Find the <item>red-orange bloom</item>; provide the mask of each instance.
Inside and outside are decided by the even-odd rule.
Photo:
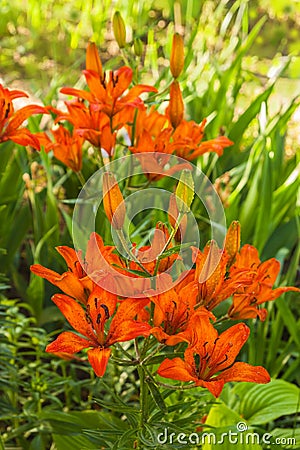
[[[224,148],[234,144],[227,137],[223,136],[207,141],[202,142],[206,120],[205,118],[199,126],[193,121],[187,121],[182,119],[183,111],[183,103],[181,105],[179,87],[174,89],[177,82],[174,82],[171,101],[165,116],[158,115],[160,120],[155,127],[150,128],[147,124],[149,118],[154,117],[153,111],[148,115],[142,114],[138,115],[138,127],[134,144],[130,149],[133,153],[138,154],[146,152],[157,152],[169,154],[175,154],[180,157],[187,160],[192,160],[205,153],[210,152],[215,152],[220,156],[222,155]],[[168,118],[167,123],[162,119]],[[160,127],[156,126],[159,122]],[[143,120],[145,125],[143,127]]]
[[[116,133],[111,131],[110,122],[108,116],[99,110],[98,105],[91,105],[87,107],[81,102],[65,102],[68,109],[68,113],[60,113],[56,119],[56,123],[65,120],[69,121],[74,127],[76,133],[84,139],[90,142],[94,147],[103,148],[111,156],[116,140]]]
[[[240,287],[237,292],[233,297],[233,303],[228,312],[228,316],[232,319],[236,320],[260,317],[261,321],[265,320],[267,313],[266,309],[258,307],[263,303],[267,301],[273,301],[287,291],[293,291],[300,292],[300,289],[293,287],[281,287],[272,289],[280,270],[280,262],[273,258],[263,262],[260,261],[257,249],[250,245],[245,245],[236,256],[236,261],[230,270],[229,276],[238,278],[241,273],[245,272],[250,280],[246,285]]]
[[[78,255],[75,250],[66,246],[59,246],[56,249],[66,261],[68,270],[62,274],[58,273],[39,264],[32,265],[30,269],[35,274],[44,278],[54,285],[60,288],[63,292],[72,297],[85,304],[94,286],[94,281],[101,280],[107,282],[107,288],[112,281],[109,269],[111,264],[123,265],[117,255],[112,254],[114,247],[110,246],[105,246],[101,237],[97,233],[92,233],[87,245],[87,251],[83,260],[78,251]]]
[[[149,296],[150,299],[155,305],[153,321],[154,327],[151,332],[159,341],[169,345],[175,345],[182,340],[179,333],[185,330],[188,324],[188,321],[194,312],[194,307],[197,301],[198,285],[194,282],[184,287],[177,293],[174,288],[158,295]]]
[[[93,282],[86,274],[79,261],[75,250],[66,246],[60,246],[55,248],[65,260],[68,268],[68,270],[62,274],[58,273],[39,264],[35,264],[30,267],[30,270],[37,275],[44,278],[67,294],[75,298],[83,303],[86,303],[88,297],[93,287]]]
[[[52,300],[58,307],[72,327],[84,337],[82,337],[72,332],[64,332],[59,335],[56,340],[47,346],[46,352],[61,352],[71,354],[76,353],[85,348],[91,348],[87,353],[89,361],[94,370],[96,375],[100,377],[104,375],[111,352],[110,346],[118,342],[122,342],[130,340],[140,336],[148,336],[151,328],[147,323],[135,321],[134,318],[145,305],[148,300],[140,300],[132,299],[124,300],[119,306],[115,314],[117,303],[117,296],[106,291],[102,287],[96,286],[88,299],[85,311],[73,298],[60,294],[53,295]],[[109,328],[105,329],[106,324],[113,315]]]
[[[175,130],[172,137],[173,141],[171,145],[171,151],[176,153],[178,156],[188,160],[192,160],[205,153],[210,152],[216,152],[220,157],[223,153],[224,148],[232,145],[234,143],[224,136],[223,136],[207,141],[201,142],[204,135],[204,130],[206,123],[206,119],[204,119],[199,126],[193,121],[188,121],[182,120]]]
[[[193,247],[193,259],[196,264],[195,275],[195,279],[198,283],[199,288],[198,299],[199,304],[205,306],[208,310],[213,310],[219,303],[228,298],[244,283],[249,284],[249,277],[247,271],[240,271],[238,276],[231,276],[227,277],[227,271],[234,259],[239,246],[239,227],[234,221],[229,228],[226,237],[224,250],[219,249],[216,243],[213,241],[206,245],[203,252]]]
[[[25,127],[19,128],[25,120],[34,114],[43,114],[48,112],[45,108],[38,105],[29,105],[21,108],[17,111],[14,111],[13,100],[22,97],[28,97],[27,93],[17,90],[11,90],[4,88],[0,83],[0,142],[4,142],[10,140],[18,144],[25,146],[29,145],[38,150],[40,149],[40,144],[38,138]]]
[[[179,163],[167,168],[165,167],[169,164],[170,156],[167,154],[163,155],[158,152],[149,153],[146,150],[145,153],[136,153],[136,157],[139,161],[141,165],[143,171],[146,177],[151,181],[156,181],[166,176],[170,176],[175,173],[181,171],[185,169],[191,170],[191,167],[189,163]],[[135,154],[135,151],[131,147],[130,151],[131,149]]]
[[[249,337],[250,329],[243,323],[237,324],[218,335],[217,331],[210,322],[208,314],[194,314],[190,320],[189,327],[186,331],[190,336],[190,346],[186,349],[183,360],[177,357],[173,359],[167,359],[162,362],[158,370],[158,374],[163,377],[187,382],[193,381],[196,386],[201,386],[207,388],[216,398],[220,395],[225,383],[231,381],[243,381],[259,383],[267,383],[271,380],[268,373],[262,366],[254,366],[241,362],[234,362],[240,350]]]
[[[71,134],[69,130],[68,130],[61,125],[56,129],[51,131],[55,139],[55,143],[51,143],[46,146],[46,151],[53,149],[54,156],[63,163],[74,171],[79,172],[82,167],[82,147],[84,139],[76,133]]]
[[[145,92],[157,92],[157,89],[153,87],[145,85],[137,85],[133,87],[124,95],[123,95],[132,82],[133,72],[131,68],[124,66],[114,72],[112,70],[109,75],[109,80],[106,80],[106,73],[102,74],[94,70],[83,70],[90,92],[85,91],[72,88],[65,88],[61,89],[62,93],[75,96],[86,100],[92,104],[98,104],[100,110],[110,117],[112,117],[126,106],[130,106],[134,108],[144,108],[144,104],[139,96]]]

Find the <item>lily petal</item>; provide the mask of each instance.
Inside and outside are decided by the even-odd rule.
[[[91,343],[90,341],[75,334],[71,332],[63,332],[58,336],[56,340],[49,344],[46,348],[46,352],[52,353],[56,353],[60,352],[65,353],[72,354],[76,353],[85,348],[91,347]]]
[[[249,364],[242,362],[236,362],[233,366],[228,369],[224,370],[221,374],[214,378],[214,380],[223,380],[224,382],[235,381],[239,381],[260,383],[264,384],[270,382],[270,376],[266,369],[260,366],[253,366]]]
[[[111,353],[111,349],[107,348],[102,348],[99,347],[92,349],[87,352],[88,356],[88,359],[95,372],[95,373],[98,377],[102,377],[104,374],[106,370],[107,364]]]
[[[167,357],[160,365],[157,371],[158,374],[163,377],[166,378],[182,381],[186,382],[191,381],[198,381],[198,379],[191,374],[189,366],[180,358],[168,359]]]
[[[73,328],[78,332],[90,339],[94,342],[97,343],[96,339],[90,324],[87,321],[84,309],[72,298],[66,295],[60,294],[55,294],[52,298],[52,300],[60,310],[64,316]]]

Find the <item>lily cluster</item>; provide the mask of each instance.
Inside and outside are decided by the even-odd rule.
[[[267,312],[259,306],[264,302],[276,299],[284,292],[299,289],[292,287],[273,288],[279,269],[279,263],[274,258],[261,263],[256,249],[248,244],[240,248],[240,225],[234,221],[228,229],[223,249],[219,249],[213,241],[207,244],[203,251],[191,247],[195,267],[184,273],[175,286],[162,292],[145,284],[144,298],[126,298],[113,293],[119,278],[107,269],[111,266],[119,266],[119,272],[127,275],[130,284],[129,267],[140,268],[136,263],[125,261],[112,246],[105,246],[101,237],[95,233],[90,237],[84,259],[81,253],[65,246],[57,247],[58,252],[65,258],[68,270],[61,275],[38,264],[32,266],[31,270],[60,288],[65,294],[55,294],[52,299],[76,332],[66,331],[60,334],[55,341],[49,344],[46,350],[64,357],[69,357],[83,349],[88,349],[87,356],[97,376],[103,376],[114,345],[140,337],[145,339],[152,350],[151,356],[167,345],[176,354],[178,348],[185,347],[183,360],[179,357],[162,361],[156,372],[163,377],[193,383],[192,385],[206,387],[216,397],[220,395],[225,381],[243,381],[266,383],[271,379],[263,367],[255,367],[243,362],[235,362],[236,357],[249,336],[250,330],[243,322],[239,322],[219,334],[217,328],[221,321],[238,321],[251,318],[265,319]],[[222,302],[229,303],[227,315],[217,321],[213,311]],[[159,237],[157,242],[137,253],[137,260],[143,268],[143,257],[144,251],[152,251],[159,243]],[[158,271],[161,275],[172,262],[168,257],[161,264]],[[212,261],[216,256],[220,259],[216,268],[212,269]],[[111,204],[107,201],[104,206],[106,211],[110,210]],[[165,273],[162,282],[167,284],[169,275]],[[150,276],[154,266],[147,265]],[[141,280],[146,280],[141,270]]]
[[[126,145],[129,151],[137,157],[146,175],[152,180],[160,178],[152,173],[164,170],[168,174],[188,166],[180,164],[168,172],[165,168],[169,160],[169,155],[173,154],[190,161],[207,152],[215,152],[221,156],[224,148],[233,144],[225,135],[211,140],[203,140],[206,122],[205,118],[200,124],[184,119],[184,106],[179,83],[176,79],[182,71],[184,61],[182,36],[174,35],[170,67],[174,80],[164,92],[167,97],[159,101],[155,101],[159,93],[155,87],[143,84],[133,84],[134,74],[130,67],[124,66],[114,71],[105,72],[95,43],[91,42],[87,45],[86,68],[83,72],[87,86],[87,90],[65,87],[61,89],[61,93],[74,98],[66,101],[64,111],[48,105],[45,112],[51,113],[54,118],[54,126],[49,132],[36,133],[35,137],[46,152],[53,151],[54,156],[75,172],[81,172],[83,152],[85,142],[93,146],[102,160],[103,154],[111,159],[115,157],[118,142],[124,146],[124,134],[126,138]],[[157,106],[148,106],[149,102],[159,104],[164,102],[168,103],[164,112],[159,112]],[[143,94],[151,94],[148,100],[142,100]],[[149,157],[143,158],[144,153],[155,153]],[[163,159],[158,155],[162,153],[166,156]]]
[[[62,290],[51,298],[74,330],[62,332],[45,350],[64,358],[71,358],[78,352],[86,350],[88,359],[97,376],[101,377],[105,374],[108,362],[115,350],[120,351],[120,343],[135,340],[136,360],[125,351],[126,363],[146,368],[163,347],[170,354],[154,369],[160,376],[207,388],[215,397],[219,396],[225,383],[229,381],[270,382],[269,373],[262,367],[234,361],[251,333],[244,320],[251,319],[265,320],[268,311],[261,305],[268,301],[273,301],[286,291],[300,291],[294,287],[273,288],[280,269],[279,262],[273,258],[262,262],[256,248],[250,245],[240,246],[240,225],[236,221],[230,225],[222,249],[212,240],[202,250],[190,246],[190,252],[193,265],[174,280],[168,270],[180,257],[178,248],[179,236],[185,234],[187,213],[195,195],[178,183],[177,196],[171,195],[169,210],[169,224],[157,222],[151,246],[128,249],[128,258],[119,254],[114,246],[105,245],[100,235],[93,232],[84,252],[60,245],[57,250],[66,262],[67,270],[61,274],[38,264],[31,266],[31,271]],[[159,102],[155,100],[161,96],[155,87],[135,82],[133,70],[126,65],[108,73],[104,71],[96,45],[90,42],[87,46],[85,76],[87,90],[64,87],[60,93],[70,96],[63,111],[52,106],[29,105],[15,111],[13,100],[27,95],[20,91],[0,87],[0,142],[9,141],[53,153],[55,157],[81,177],[84,144],[94,147],[101,164],[116,157],[117,148],[124,148],[137,159],[150,183],[179,171],[184,173],[191,168],[190,162],[207,152],[214,152],[221,156],[225,148],[233,144],[225,135],[204,141],[206,119],[199,124],[184,118],[184,104],[178,79],[184,68],[183,38],[178,34],[174,34],[170,61],[170,69],[173,79],[163,94],[168,95]],[[122,241],[122,229],[126,213],[122,193],[112,173],[106,171],[103,176],[103,205],[107,217]],[[22,123],[33,114],[52,114],[55,126],[51,131],[33,134]],[[125,29],[118,14],[114,20],[116,37],[121,49],[124,44]],[[131,287],[133,275],[135,287],[143,296],[127,296],[126,282]],[[184,159],[173,166],[169,163],[172,154]],[[218,328],[233,321],[238,322],[219,333]],[[220,304],[227,313],[217,319]],[[137,348],[143,339],[143,352]],[[155,376],[146,369],[148,377]],[[168,106],[159,109],[165,101]]]

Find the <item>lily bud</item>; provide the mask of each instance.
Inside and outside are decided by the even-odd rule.
[[[225,240],[225,249],[229,257],[228,265],[230,266],[233,262],[239,250],[240,246],[240,225],[238,221],[233,221],[230,225],[227,232]]]
[[[113,17],[113,30],[115,38],[120,48],[124,48],[126,44],[126,30],[125,23],[119,11],[116,11]]]
[[[181,35],[177,33],[175,33],[173,37],[171,53],[170,62],[170,69],[172,74],[175,79],[180,75],[183,69],[184,65],[184,46],[183,39]]]
[[[176,227],[177,220],[179,215],[179,211],[177,205],[176,198],[174,194],[172,194],[170,198],[168,213],[168,216],[169,222],[173,229]],[[187,216],[188,215],[184,214],[180,222],[179,227],[176,232],[174,236],[175,241],[176,243],[180,243],[185,234],[187,226]]]
[[[89,42],[87,47],[86,56],[86,70],[92,70],[98,73],[101,79],[102,79],[103,75],[103,70],[101,60],[95,43],[93,42]]]
[[[114,228],[118,230],[122,228],[124,223],[126,212],[125,206],[124,199],[121,192],[117,182],[114,176],[111,172],[105,172],[103,175],[103,204],[105,212],[111,224]]]
[[[136,55],[136,56],[141,57],[143,53],[143,43],[141,39],[137,38],[135,38],[134,41],[134,51]]]
[[[194,197],[194,184],[192,175],[190,171],[186,169],[184,169],[181,174],[180,179],[175,192],[176,197],[176,201],[179,213],[186,213],[188,212]]]
[[[172,127],[175,129],[179,125],[183,118],[184,105],[183,102],[182,96],[179,84],[177,81],[173,81],[170,87],[170,99],[168,111]]]

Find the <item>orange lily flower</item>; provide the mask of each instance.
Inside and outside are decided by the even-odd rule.
[[[135,121],[135,127],[134,131],[135,138],[131,145],[136,146],[138,141],[144,130],[151,136],[158,136],[162,130],[168,127],[168,118],[165,114],[160,114],[152,105],[149,111],[142,109],[137,110]],[[132,127],[127,125],[126,126],[130,139],[132,140]],[[128,123],[133,122],[134,115],[133,113],[131,119]],[[155,149],[152,143],[151,144],[152,151],[156,150]],[[147,149],[143,149],[142,151],[147,151]]]
[[[188,121],[182,120],[174,131],[173,137],[173,141],[171,145],[171,151],[183,158],[188,160],[192,160],[205,153],[210,152],[216,152],[220,157],[223,153],[224,148],[233,145],[233,142],[228,139],[227,137],[223,136],[207,141],[201,142],[204,135],[204,130],[206,123],[206,119],[204,119],[199,126],[193,121]]]
[[[172,87],[172,98],[169,107],[167,108],[165,116],[160,117],[160,130],[157,123],[152,129],[145,125],[144,128],[141,124],[142,118],[138,122],[138,131],[135,144],[130,149],[133,153],[138,154],[146,152],[159,152],[169,154],[175,154],[180,157],[187,160],[192,160],[205,153],[210,152],[215,152],[220,156],[222,155],[224,148],[234,144],[227,137],[221,136],[212,140],[202,142],[206,120],[205,118],[199,126],[193,121],[187,121],[182,119],[183,111],[183,106],[180,100],[180,95],[177,88]],[[144,119],[146,125],[147,123],[147,115],[141,115]],[[162,119],[166,117],[167,123]]]
[[[249,283],[249,278],[246,272],[239,273],[239,276],[226,278],[229,258],[226,252],[219,249],[213,241],[211,243],[207,244],[203,252],[197,249],[193,249],[193,257],[196,264],[195,275],[195,279],[198,283],[199,290],[198,295],[198,304],[204,306],[209,310],[213,310],[219,303],[228,298],[244,283]]]
[[[137,85],[129,89],[128,93],[123,95],[132,82],[133,72],[131,68],[125,66],[115,71],[111,71],[107,82],[106,77],[106,73],[102,74],[99,70],[83,70],[90,92],[85,91],[72,88],[65,88],[61,89],[61,92],[68,95],[72,95],[86,100],[91,104],[98,104],[101,111],[108,115],[109,117],[113,117],[116,113],[120,112],[124,107],[129,106],[135,108],[144,108],[144,103],[139,96],[145,92],[157,92],[157,89],[153,87],[145,85]]]
[[[165,167],[168,163],[170,159],[169,155],[163,155],[159,152],[155,152],[151,153],[146,152],[144,153],[136,153],[135,156],[139,161],[141,165],[143,171],[145,175],[149,181],[156,181],[166,176],[170,176],[175,173],[181,171],[185,169],[191,170],[191,167],[189,163],[178,163],[171,167],[166,169]]]
[[[46,151],[53,149],[54,156],[75,172],[79,172],[82,167],[82,147],[84,139],[76,133],[71,134],[69,130],[60,125],[58,129],[51,131],[55,139],[55,143],[49,143],[46,147]]]
[[[193,282],[182,288],[179,292],[172,289],[156,296],[153,290],[153,296],[148,295],[150,299],[155,305],[153,321],[154,326],[151,330],[151,333],[156,337],[158,341],[170,345],[175,345],[179,342],[183,342],[179,334],[175,334],[185,330],[188,324],[188,320],[194,312],[194,306],[196,305],[197,301],[198,288],[197,283]]]
[[[87,353],[89,361],[95,372],[98,377],[102,377],[104,375],[111,352],[110,347],[115,343],[128,341],[140,336],[148,336],[151,328],[147,323],[132,320],[144,306],[148,300],[144,300],[129,299],[122,302],[115,313],[117,302],[117,296],[106,291],[97,285],[87,300],[86,311],[72,298],[62,294],[57,294],[53,296],[52,300],[58,307],[72,327],[84,337],[82,337],[72,332],[64,332],[59,335],[56,340],[47,346],[46,351],[52,353],[61,352],[71,354],[76,353],[83,349],[90,348]],[[104,329],[108,320],[115,314],[111,321],[108,332]]]
[[[263,303],[267,301],[273,301],[284,293],[290,291],[300,292],[300,289],[293,287],[281,287],[272,289],[280,270],[280,262],[273,258],[262,263],[260,259],[256,248],[250,245],[245,245],[236,256],[236,261],[230,270],[230,277],[239,277],[239,273],[246,272],[250,281],[246,285],[242,286],[233,297],[233,303],[228,312],[228,316],[232,319],[236,320],[260,317],[263,322],[265,320],[267,313],[266,309],[258,307]]]
[[[112,253],[115,247],[109,246],[105,246],[101,237],[95,233],[92,233],[88,243],[85,257],[83,260],[79,251],[77,255],[75,250],[66,246],[60,246],[55,248],[66,261],[68,270],[62,274],[58,273],[39,264],[35,264],[30,267],[31,271],[37,275],[40,276],[59,288],[65,293],[70,296],[85,304],[94,286],[94,281],[101,280],[106,283],[108,288],[113,281],[110,275],[110,264],[117,264],[123,266],[120,258]]]
[[[38,150],[40,149],[40,144],[38,138],[25,127],[19,128],[25,120],[34,114],[43,114],[48,112],[45,108],[38,105],[30,105],[20,108],[18,111],[14,111],[13,100],[22,97],[29,97],[25,92],[17,90],[10,90],[3,87],[0,83],[0,142],[4,142],[10,140],[20,145],[26,146],[29,145]]]
[[[157,371],[160,376],[186,382],[193,381],[196,386],[201,386],[207,388],[216,398],[220,395],[225,383],[231,381],[243,381],[259,383],[267,383],[271,380],[268,373],[262,366],[253,366],[243,362],[234,362],[240,350],[249,337],[250,330],[245,324],[241,323],[233,326],[219,335],[217,331],[210,322],[208,314],[194,314],[190,320],[189,327],[186,331],[190,333],[190,346],[186,349],[183,360],[177,357],[173,359],[167,359],[162,362]]]
[[[66,261],[69,270],[61,274],[60,274],[39,264],[35,264],[30,267],[30,270],[37,275],[45,279],[62,290],[62,291],[85,304],[90,293],[93,288],[93,282],[86,274],[79,261],[75,250],[66,246],[60,246],[55,248]]]
[[[74,127],[76,133],[84,139],[88,141],[95,147],[102,148],[111,156],[116,140],[116,133],[112,133],[108,116],[99,110],[98,105],[91,105],[87,107],[81,102],[65,102],[68,109],[68,113],[60,113],[54,122],[58,122],[65,120],[69,121]]]

